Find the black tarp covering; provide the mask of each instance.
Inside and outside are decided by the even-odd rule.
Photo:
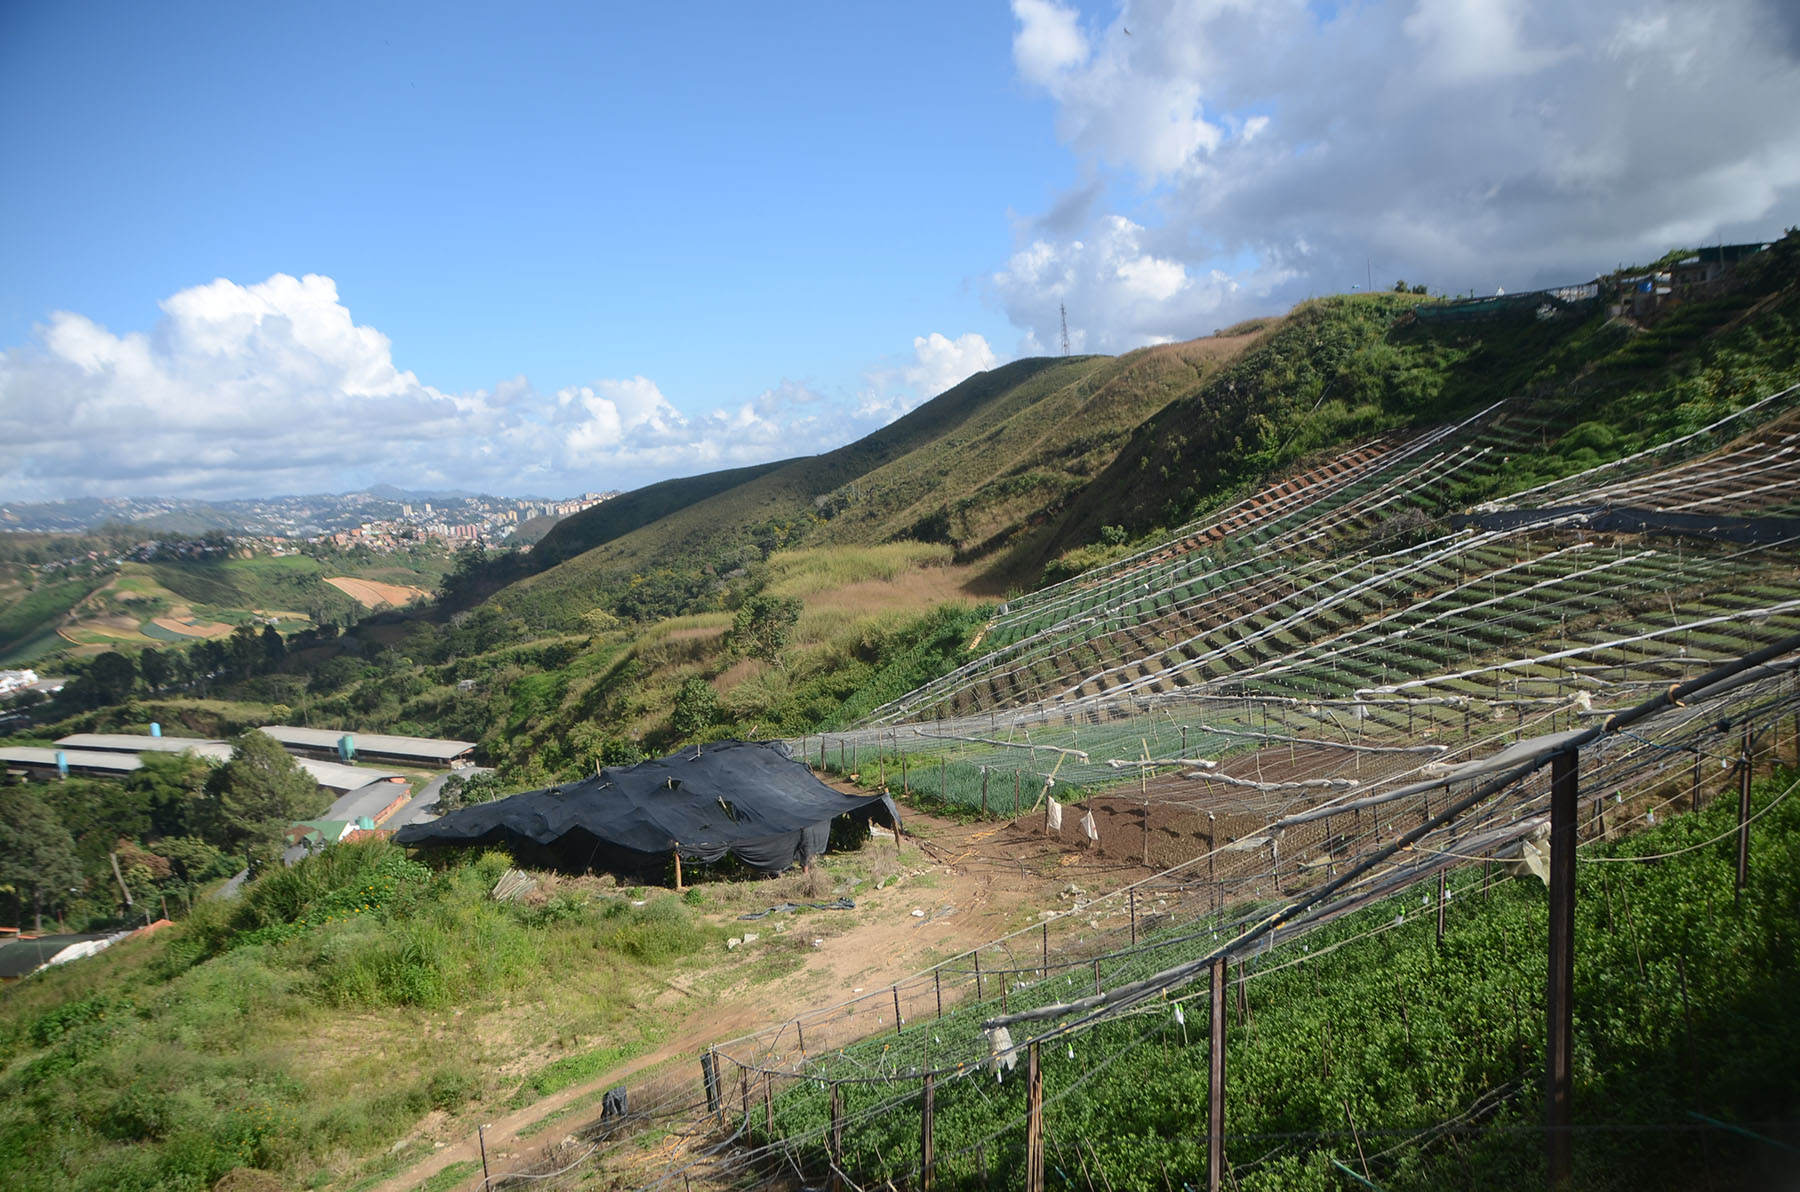
[[[1746,544],[1791,542],[1800,537],[1800,518],[1781,516],[1727,516],[1715,514],[1693,514],[1601,505],[1578,505],[1451,516],[1448,523],[1454,528],[1475,527],[1480,529],[1510,531],[1558,522],[1598,532],[1699,537]]]
[[[393,839],[402,845],[505,846],[522,860],[579,872],[594,869],[660,880],[674,850],[686,861],[714,863],[730,855],[756,869],[777,873],[827,850],[833,818],[842,815],[899,828],[898,811],[889,796],[847,797],[822,783],[780,743],[727,741],[709,744],[632,766],[605,768],[598,777],[463,808],[433,821],[403,826]]]

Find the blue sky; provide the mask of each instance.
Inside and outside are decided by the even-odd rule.
[[[380,5],[11,4],[0,9],[0,137],[11,182],[0,190],[0,500],[86,495],[244,495],[393,484],[541,494],[607,488],[829,448],[868,432],[977,369],[1057,347],[1056,306],[1066,303],[1077,350],[1115,351],[1195,334],[1379,275],[1456,291],[1567,282],[1679,243],[1766,236],[1797,220],[1800,23],[1780,0],[1728,0],[1702,15],[1688,5],[1598,0],[1573,13],[1537,0],[1398,0],[1350,5],[1189,0],[1088,4],[1015,0],[1012,4]]]

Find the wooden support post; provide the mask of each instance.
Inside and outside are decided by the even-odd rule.
[[[1048,974],[1048,921],[1041,923],[1042,940],[1040,973],[1042,978],[1047,978]]]
[[[1208,1178],[1208,1192],[1221,1192],[1223,1187],[1225,1100],[1225,1011],[1226,959],[1222,957],[1214,960],[1211,970],[1211,1004],[1209,1028]]]
[[[486,1123],[478,1126],[478,1142],[481,1156],[483,1175],[483,1184],[484,1192],[488,1192],[491,1188],[491,1180],[485,1143],[485,1135]]]
[[[740,1068],[741,1100],[744,1130],[748,1133],[750,1121],[750,1110],[748,1068]]]
[[[702,1074],[708,1114],[720,1114],[722,1126],[723,1112],[719,1084],[716,1054],[714,1049],[709,1047],[702,1057]]]
[[[1100,996],[1103,992],[1101,977],[1100,961],[1097,957],[1093,962],[1093,968],[1095,991],[1096,996]]]
[[[1606,831],[1604,815],[1604,797],[1600,795],[1595,795],[1593,805],[1593,812],[1596,825],[1596,838],[1603,841],[1606,836]]]
[[[829,1122],[827,1146],[831,1172],[829,1186],[832,1192],[839,1192],[842,1186],[839,1168],[842,1158],[842,1139],[843,1121],[841,1096],[838,1084],[834,1081],[829,1088]]]
[[[976,952],[971,954],[973,958],[975,979],[977,987],[977,1001],[982,1000],[983,996],[982,981],[982,976],[979,961],[979,954]]]
[[[935,1181],[934,1140],[933,1135],[934,1113],[934,1077],[928,1070],[923,1078],[921,1121],[921,1162],[922,1174],[921,1187],[924,1192],[932,1192]]]
[[[1441,946],[1443,940],[1445,923],[1446,872],[1441,868],[1438,873],[1437,892],[1437,908],[1436,943]]]
[[[1014,791],[1013,812],[1016,816],[1020,809],[1021,785],[1021,779],[1020,772],[1015,769],[1014,774]]]
[[[895,1032],[897,1036],[901,1033],[901,1010],[897,984],[891,987],[893,1001],[895,1020]]]
[[[988,813],[988,794],[989,772],[987,766],[982,766],[981,771],[981,814],[985,817]]]
[[[797,1017],[795,1023],[797,1039],[797,1044],[800,1055],[804,1060],[805,1054],[805,1050],[803,1028],[801,1023]]]
[[[678,843],[671,841],[674,864],[675,888],[678,893],[683,890],[683,881],[681,860]]]
[[[1025,1192],[1044,1192],[1043,1124],[1042,1119],[1042,1075],[1038,1043],[1033,1042],[1028,1046],[1026,1169]]]
[[[1748,881],[1750,799],[1753,773],[1752,754],[1753,741],[1750,727],[1746,724],[1744,731],[1743,754],[1740,767],[1736,863],[1735,898],[1740,900]]]
[[[1701,770],[1701,751],[1696,747],[1693,763],[1692,774],[1691,811],[1698,812],[1701,808],[1700,782]]]
[[[1130,915],[1130,935],[1131,943],[1134,947],[1137,942],[1137,928],[1136,895],[1135,888],[1128,892]]]
[[[773,1125],[772,1092],[774,1077],[773,1073],[769,1073],[764,1082],[765,1122],[765,1131],[771,1141],[774,1136]]]
[[[903,797],[910,795],[908,758],[906,754],[901,754],[902,785],[902,791]]]
[[[934,967],[933,972],[936,1003],[936,1018],[941,1019],[943,1015],[941,980],[941,970]]]
[[[1549,916],[1545,1088],[1546,1112],[1546,1179],[1551,1192],[1567,1187],[1572,1181],[1571,1095],[1573,1048],[1573,986],[1579,760],[1576,751],[1566,750],[1552,758],[1551,797],[1550,868],[1548,887]]]

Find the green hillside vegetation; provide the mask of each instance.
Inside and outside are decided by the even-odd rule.
[[[1028,399],[1110,363],[1102,357],[1022,360],[973,377],[879,431],[834,452],[793,461],[744,483],[696,502],[509,587],[495,599],[512,613],[543,629],[574,628],[584,612],[598,604],[627,619],[642,620],[718,608],[732,578],[783,547],[799,544],[811,528],[831,514],[832,495],[886,464],[915,452],[936,453],[995,401]],[[569,519],[572,524],[603,511],[627,494]],[[869,542],[892,535],[870,535]]]
[[[618,496],[555,522],[532,552],[532,569],[540,570],[609,542],[715,495],[750,482],[770,472],[784,468],[794,461],[776,461],[769,463],[659,482]]]
[[[55,630],[72,608],[100,586],[105,580],[83,577],[43,582],[29,588],[19,585],[0,613],[0,663],[26,662],[44,652],[33,647],[55,641]]]
[[[377,1173],[402,1161],[389,1147],[430,1110],[455,1113],[518,1086],[495,1069],[522,1053],[538,1058],[524,1074],[552,1088],[557,1071],[596,1051],[613,1063],[656,1042],[659,1028],[642,1011],[669,974],[693,968],[693,957],[721,936],[674,895],[655,895],[640,907],[622,893],[559,889],[529,903],[497,903],[486,894],[511,861],[494,853],[433,871],[378,842],[340,846],[252,883],[234,903],[202,902],[179,928],[31,978],[0,1003],[0,1150],[9,1189],[205,1189],[237,1166],[280,1173],[288,1187],[348,1181],[373,1157]],[[506,1011],[513,1003],[534,1007],[527,1020]]]
[[[320,667],[304,683],[298,675],[262,679],[258,691],[285,700],[299,722],[435,732],[477,740],[510,789],[582,777],[598,765],[633,761],[695,739],[780,736],[810,731],[820,723],[838,724],[925,681],[958,657],[980,627],[984,607],[956,595],[959,579],[944,545],[899,543],[882,546],[777,553],[744,577],[735,603],[755,609],[759,595],[770,610],[758,621],[729,609],[635,625],[596,610],[580,634],[537,636],[491,603],[442,627],[416,625],[397,643],[365,659],[342,657]]]

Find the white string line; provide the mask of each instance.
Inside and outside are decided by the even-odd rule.
[[[1695,561],[1695,566],[1704,570],[1711,570],[1719,563],[1730,563],[1767,548],[1760,544],[1721,557],[1716,561],[1701,559]],[[1304,650],[1316,648],[1317,643],[1311,643],[1301,651],[1297,651],[1289,656],[1290,659],[1300,658]],[[1143,680],[1137,680],[1139,684],[1162,677],[1166,677],[1165,672],[1158,672],[1158,674]],[[1466,586],[1472,586],[1480,582],[1480,578],[1469,581]],[[1557,607],[1570,601],[1566,600],[1554,603],[1551,607]],[[1560,581],[1549,581],[1553,582],[1570,582],[1570,579],[1579,577],[1566,577]],[[1630,560],[1616,560],[1606,566],[1614,566],[1621,562]],[[1272,660],[1264,666],[1272,665],[1281,660]],[[1519,614],[1508,614],[1511,615],[1522,615],[1526,610],[1520,610]],[[1177,670],[1181,668],[1167,668],[1171,671]],[[1128,686],[1118,690],[1130,690]],[[1683,628],[1692,628],[1692,626],[1683,626]],[[1086,697],[1091,700],[1097,697]],[[1542,560],[1546,556],[1542,556],[1538,561]],[[1608,645],[1617,643],[1604,643]],[[1579,594],[1574,598],[1579,599]],[[1540,605],[1539,610],[1544,606]]]

